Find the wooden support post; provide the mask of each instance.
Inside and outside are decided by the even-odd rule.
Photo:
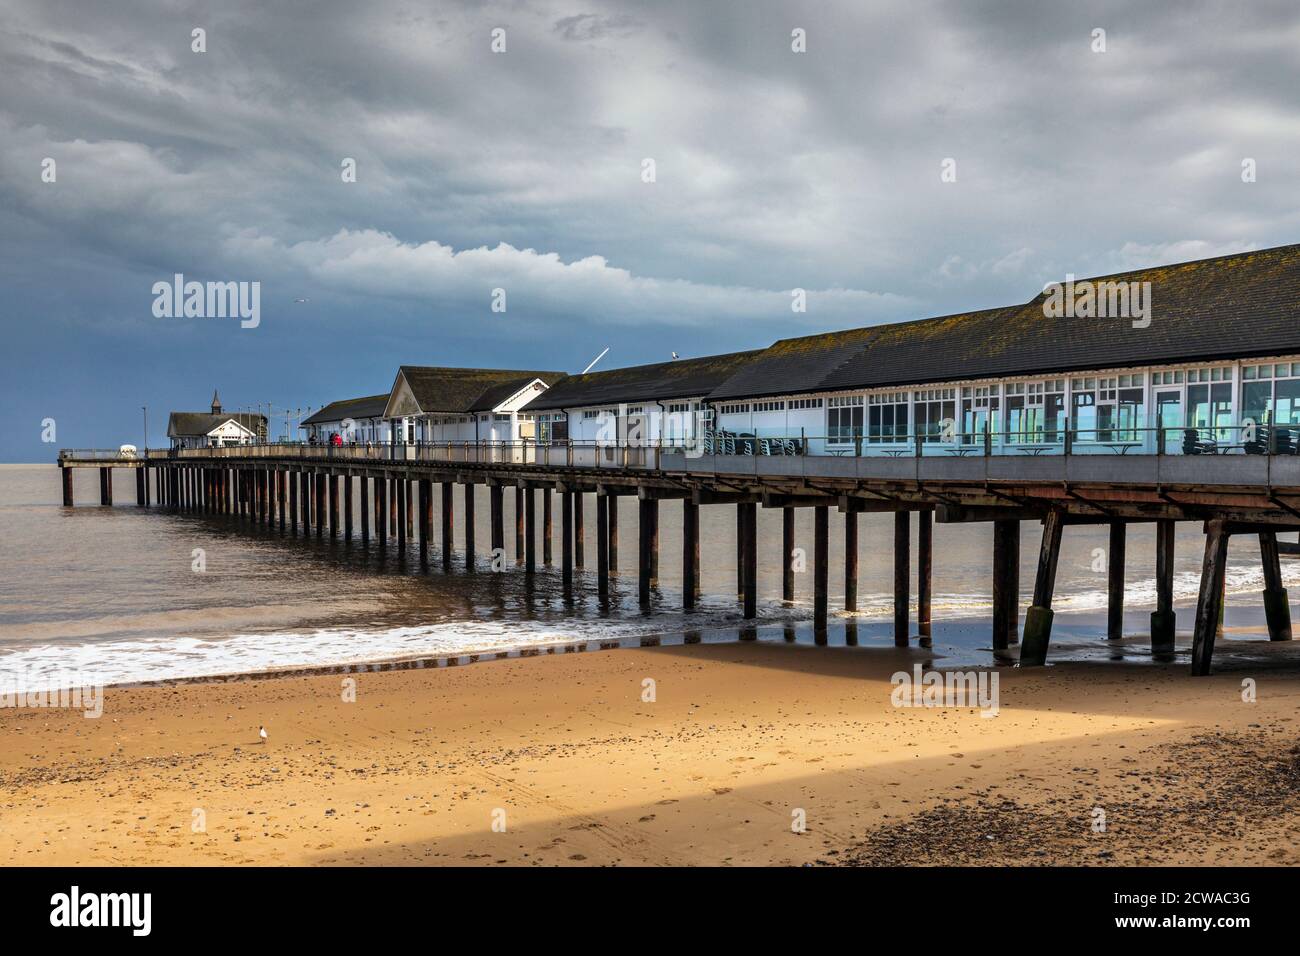
[[[598,596],[602,602],[607,601],[609,596],[609,551],[608,528],[608,506],[610,499],[607,495],[597,494],[596,499],[596,512],[597,524],[596,533]]]
[[[374,482],[375,516],[375,535],[378,546],[382,549],[386,549],[387,545],[388,531],[387,510],[388,482],[387,477],[375,477]]]
[[[854,613],[857,609],[857,597],[859,570],[858,565],[858,512],[849,509],[844,515],[844,606],[846,611]]]
[[[418,519],[416,524],[419,560],[422,567],[427,567],[428,553],[429,522],[428,501],[431,491],[428,480],[420,479],[417,484],[417,499]]]
[[[370,536],[370,498],[369,491],[370,479],[363,474],[359,478],[359,511],[361,539],[363,546],[368,547]]]
[[[788,603],[793,602],[795,594],[794,562],[793,558],[795,546],[795,509],[791,507],[782,508],[782,601]]]
[[[441,508],[440,512],[441,528],[441,545],[442,563],[444,571],[451,572],[454,549],[453,533],[454,529],[454,521],[453,486],[451,482],[443,481],[441,485]]]
[[[655,513],[659,502],[655,499],[638,499],[639,509],[639,586],[638,591],[640,607],[649,609],[653,579],[655,520]]]
[[[298,492],[299,482],[296,475],[293,471],[288,471],[286,475],[289,499],[288,513],[289,517],[289,529],[291,534],[296,537],[299,517],[298,498]]]
[[[405,504],[406,528],[406,537],[409,541],[414,536],[414,524],[417,510],[414,506],[412,482],[406,478],[401,479],[402,494]]]
[[[315,488],[314,492],[316,508],[316,531],[318,536],[322,536],[326,528],[327,520],[328,502],[327,476],[323,472],[316,475]]]
[[[433,483],[431,479],[422,479],[420,483],[422,499],[420,522],[423,536],[423,543],[421,547],[421,564],[427,567],[429,545],[433,538],[434,531],[433,526]]]
[[[338,476],[331,473],[328,477],[328,497],[330,537],[337,537],[339,532],[339,507]]]
[[[582,491],[574,490],[573,495],[573,524],[574,566],[578,569],[585,569],[585,509],[584,502],[585,496]]]
[[[1010,645],[1018,642],[1020,533],[1020,523],[1018,519],[998,519],[993,522],[993,606],[992,647],[996,650],[1006,650]]]
[[[553,536],[552,495],[550,487],[543,487],[542,491],[543,509],[543,551],[542,556],[544,565],[551,566],[553,562],[552,546]]]
[[[400,491],[397,478],[387,479],[389,486],[385,491],[388,501],[388,516],[389,534],[398,540],[399,544],[404,540],[404,536],[400,535],[398,530],[399,520],[398,508],[399,508]]]
[[[344,511],[343,530],[345,539],[351,542],[353,523],[353,503],[352,476],[345,473],[342,477],[342,491]]]
[[[145,496],[146,494],[146,486],[144,469],[138,466],[135,470],[137,506],[143,508],[146,504]]]
[[[619,496],[610,496],[607,504],[609,532],[608,538],[609,558],[609,570],[611,575],[618,575],[619,503]]]
[[[491,567],[495,570],[504,568],[504,509],[503,488],[498,484],[489,485]]]
[[[1173,593],[1175,521],[1162,519],[1156,522],[1156,575],[1157,609],[1151,615],[1151,643],[1153,648],[1169,648],[1174,645],[1176,629],[1176,616],[1173,606]]]
[[[475,487],[474,483],[466,483],[464,487],[464,522],[465,560],[466,570],[474,571],[476,562],[475,553]]]
[[[515,566],[522,566],[524,562],[525,538],[524,511],[524,501],[525,489],[516,484],[515,493]]]
[[[1194,628],[1191,673],[1195,676],[1209,675],[1216,636],[1220,626],[1229,538],[1226,521],[1217,519],[1206,522],[1206,541]]]
[[[745,573],[744,569],[745,559],[746,506],[739,502],[736,506],[736,534],[735,538],[736,560],[736,573],[737,601],[743,604],[745,593]]]
[[[1122,521],[1110,521],[1109,528],[1108,561],[1107,565],[1108,579],[1108,599],[1107,636],[1108,640],[1120,640],[1123,636],[1124,595],[1126,552],[1126,524]]]
[[[748,621],[757,617],[757,503],[747,503],[739,506],[743,511],[743,604],[742,617]]]
[[[1032,605],[1026,615],[1020,658],[1020,666],[1042,666],[1046,661],[1054,613],[1051,608],[1063,526],[1061,511],[1051,510],[1045,517]]]
[[[1288,596],[1282,581],[1276,531],[1260,532],[1259,537],[1264,580],[1263,600],[1270,641],[1292,641],[1292,632]]]
[[[928,510],[918,511],[918,547],[917,564],[918,586],[918,609],[917,613],[918,633],[922,646],[929,646],[932,634],[932,569],[933,513]]]
[[[528,486],[525,490],[525,516],[526,520],[525,543],[525,569],[528,574],[534,573],[536,568],[536,548],[535,489]]]
[[[112,506],[112,468],[100,467],[100,480],[101,506]]]
[[[657,588],[659,583],[660,533],[660,509],[658,499],[653,499],[653,505],[648,512],[650,520],[650,584],[652,588]]]
[[[699,592],[700,564],[699,505],[688,499],[683,501],[683,607],[689,610],[696,607]],[[600,502],[604,498],[598,498],[598,507]]]
[[[405,479],[394,479],[393,488],[393,500],[397,510],[396,525],[397,546],[400,554],[404,556],[408,538],[408,529],[409,507],[407,497],[407,488],[409,484]]]
[[[73,478],[73,469],[60,465],[62,488],[63,506],[68,507],[74,507]]]
[[[820,505],[814,507],[814,638],[816,643],[823,644],[827,643],[828,615],[829,547],[829,507]]]
[[[897,511],[894,515],[895,520],[894,541],[894,642],[896,647],[908,647],[910,641],[910,513],[906,511]]]
[[[574,600],[573,582],[574,570],[574,493],[566,489],[561,492],[561,539],[563,600],[567,604],[572,604]]]

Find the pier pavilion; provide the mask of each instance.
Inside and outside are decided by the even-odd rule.
[[[365,444],[386,444],[392,441],[391,424],[384,416],[389,397],[388,392],[380,395],[333,401],[302,421],[299,426],[308,442],[317,443],[326,443],[332,434],[339,434],[344,441]]]
[[[387,528],[403,549],[414,519],[422,560],[432,538],[432,483],[441,483],[445,515],[454,484],[489,487],[493,551],[504,548],[502,490],[516,491],[516,561],[527,575],[535,570],[535,491],[560,493],[563,587],[570,598],[582,584],[580,534],[586,494],[596,498],[597,594],[608,597],[608,572],[618,545],[617,501],[631,495],[640,507],[639,592],[647,608],[658,567],[658,502],[683,501],[683,604],[694,607],[699,581],[699,506],[736,506],[739,604],[746,619],[756,617],[757,506],[783,509],[783,593],[792,595],[793,508],[814,508],[814,622],[819,635],[827,629],[829,511],[844,515],[846,610],[856,609],[858,513],[894,513],[894,637],[901,646],[930,632],[930,563],[936,522],[992,521],[993,648],[1002,653],[1018,642],[1022,665],[1044,664],[1049,647],[1056,568],[1062,536],[1074,524],[1105,524],[1109,530],[1110,639],[1121,637],[1126,527],[1135,521],[1156,523],[1157,608],[1150,621],[1153,648],[1173,647],[1173,523],[1195,520],[1206,532],[1201,582],[1193,629],[1192,673],[1208,674],[1222,608],[1226,551],[1231,535],[1259,536],[1264,573],[1263,601],[1271,640],[1291,639],[1290,611],[1279,556],[1296,548],[1276,535],[1300,528],[1300,245],[1089,279],[1098,284],[1148,284],[1145,315],[1066,315],[1049,307],[1047,291],[1020,305],[780,341],[770,349],[560,378],[535,386],[545,373],[498,372],[494,384],[509,402],[538,393],[512,407],[512,426],[533,414],[533,432],[416,431],[412,420],[437,414],[452,393],[478,426],[482,410],[457,382],[491,377],[487,370],[400,371],[384,417],[404,420],[392,443],[378,448],[266,445],[148,451],[133,459],[97,452],[63,451],[64,503],[71,506],[71,467],[128,467],[155,471],[160,502],[171,508],[241,516],[295,535],[299,527],[352,537],[350,481],[361,484],[361,543],[371,546],[367,498],[374,485],[376,547],[388,548]],[[1018,574],[1020,521],[1042,524],[1038,567],[1021,640]],[[466,495],[465,567],[474,569],[472,496]],[[441,541],[444,566],[450,570],[455,544],[445,516]],[[920,581],[914,630],[909,589],[913,555]],[[669,424],[672,406],[686,406],[690,431]],[[348,511],[340,520],[336,482],[343,482]],[[918,512],[916,546],[912,547],[911,512]],[[596,438],[576,423],[595,422]],[[420,502],[412,517],[411,484]]]

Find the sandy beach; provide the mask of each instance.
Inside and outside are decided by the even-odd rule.
[[[1258,702],[1241,701],[1242,672],[1191,680],[1183,667],[1072,664],[1028,672],[1000,670],[1000,711],[989,719],[973,708],[892,707],[890,675],[925,654],[860,648],[817,648],[763,642],[608,650],[493,661],[444,668],[107,689],[101,719],[66,710],[0,710],[0,857],[5,865],[149,864],[758,865],[1005,863],[1295,864],[1300,861],[1300,779],[1295,725],[1300,679],[1294,669],[1255,669]],[[346,679],[355,679],[355,702],[344,700]],[[1105,832],[1094,832],[1097,807],[1105,812]],[[791,828],[802,811],[806,832]]]

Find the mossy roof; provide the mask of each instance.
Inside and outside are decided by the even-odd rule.
[[[704,396],[762,353],[762,349],[704,357],[679,359],[668,362],[619,368],[569,376],[558,382],[527,406],[527,411],[602,406],[623,403],[636,403]]]

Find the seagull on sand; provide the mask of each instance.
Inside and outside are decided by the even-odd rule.
[[[266,744],[268,737],[267,731],[264,726],[259,726],[259,735],[261,744]]]

